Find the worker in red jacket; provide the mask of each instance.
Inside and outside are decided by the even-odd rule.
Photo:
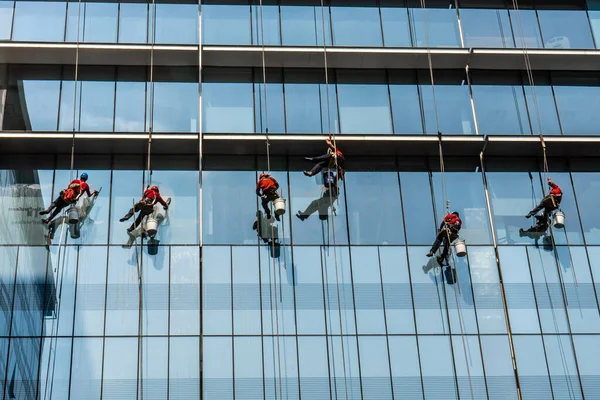
[[[269,174],[261,173],[258,181],[256,187],[256,195],[261,198],[261,204],[265,212],[267,219],[271,219],[271,212],[269,207],[269,203],[279,198],[280,197],[277,192],[279,185],[277,181]],[[280,219],[279,215],[275,214],[275,218],[278,222]]]
[[[47,218],[43,219],[42,222],[46,224],[50,222],[55,216],[59,214],[61,210],[71,204],[76,203],[84,193],[90,197],[97,194],[99,191],[90,192],[89,186],[86,182],[88,178],[88,173],[82,173],[79,179],[71,181],[67,189],[61,190],[58,197],[53,201],[47,209],[39,212],[40,215],[44,215],[48,214],[53,210],[52,214]]]
[[[542,199],[539,205],[529,212],[526,216],[526,218],[530,218],[535,215],[544,208],[543,219],[548,220],[552,212],[558,208],[561,202],[562,198],[562,191],[559,186],[552,181],[550,177],[548,177],[548,185],[550,186],[550,190],[549,194]]]
[[[462,226],[462,221],[458,212],[455,211],[445,216],[440,226],[438,233],[429,253],[428,252],[427,257],[432,257],[433,255],[439,248],[442,243],[445,245],[440,258],[445,259],[447,256],[449,251],[449,247],[452,242],[458,238],[458,233]]]
[[[154,206],[157,202],[161,204],[166,211],[168,208],[168,204],[160,195],[159,188],[155,185],[144,191],[142,199],[135,204],[133,208],[131,208],[125,216],[120,219],[121,223],[131,218],[135,213],[139,211],[139,213],[134,223],[127,229],[127,233],[133,231],[142,221],[145,216],[152,214],[154,210]]]
[[[304,175],[311,177],[320,172],[323,168],[327,167],[335,170],[337,165],[337,179],[344,180],[344,155],[334,144],[329,137],[326,141],[328,149],[326,154],[316,157],[304,157],[308,161],[317,161],[317,162],[310,171],[303,171]]]

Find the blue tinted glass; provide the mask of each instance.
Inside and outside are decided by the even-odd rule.
[[[389,87],[393,117],[394,133],[399,134],[418,134],[423,133],[423,126],[420,103],[419,99],[418,88],[416,84],[390,84]]]
[[[385,308],[387,330],[388,334],[414,333],[414,313],[412,303],[412,296],[405,247],[379,247],[379,259],[383,285]]]
[[[203,124],[202,131],[212,133],[255,133],[254,121],[253,83],[203,83],[202,87],[203,105]],[[230,118],[233,114],[237,118]]]
[[[114,81],[85,81],[81,83],[81,100],[80,113],[79,130],[84,131],[100,131],[111,132],[113,128],[115,85]]]
[[[0,247],[0,261],[2,266],[0,269],[0,290],[3,295],[2,300],[0,303],[0,336],[8,337],[9,333],[12,315],[12,307],[15,288],[14,283],[16,267],[17,247],[7,247]],[[6,357],[6,353],[3,349],[3,357]]]
[[[19,94],[20,101],[26,103],[26,111],[27,117],[23,116],[23,110],[17,111],[19,109],[14,108],[14,118],[11,118],[9,103],[6,106],[3,129],[10,129],[14,123],[18,125],[13,127],[25,130],[40,131],[51,131],[56,130],[58,121],[58,111],[60,91],[60,80],[24,80],[19,79],[15,83],[22,86],[22,90]],[[70,92],[71,100],[74,92]]]
[[[600,216],[595,212],[596,208],[596,200],[600,194],[600,173],[572,173],[572,176],[580,214],[586,217],[581,219],[587,244],[600,244]]]
[[[308,398],[318,400],[327,400],[331,398],[330,393],[328,363],[328,355],[327,343],[325,337],[298,337],[298,353],[299,363],[300,391],[303,398]]]
[[[100,399],[102,377],[103,349],[103,343],[105,341],[101,338],[73,338],[73,345],[72,368],[70,396],[83,399]],[[132,345],[137,348],[136,344]]]
[[[280,7],[282,30],[282,41],[283,45],[301,46],[313,46],[318,45],[323,46],[323,30],[324,28],[327,39],[327,44],[331,46],[331,31],[329,11],[328,7],[323,8],[310,6],[289,6],[283,5]],[[325,25],[323,28],[323,15],[325,15]]]
[[[403,224],[398,177],[397,173],[387,172],[357,172],[345,174],[345,182],[347,186],[349,222],[350,226],[350,238],[352,244],[404,244]]]
[[[34,1],[17,1],[15,9],[13,32],[12,40],[25,41],[62,42],[64,37],[66,2]]]
[[[390,367],[388,363],[388,348],[385,337],[360,337],[359,342],[363,395],[367,398],[392,398],[390,375]]]
[[[410,28],[408,18],[408,10],[404,8],[381,7],[380,10],[383,29],[384,41],[384,45],[387,47],[410,47],[411,43]]]
[[[170,263],[168,255],[168,247],[164,246],[158,250],[167,253],[163,256],[158,257],[154,255],[150,255],[147,251],[142,251],[139,257],[142,268],[142,281],[143,285],[142,292],[143,297],[142,318],[144,322],[143,333],[146,335],[167,335],[169,332],[169,269]]]
[[[504,288],[512,332],[517,333],[539,333],[540,329],[535,296],[533,290],[526,251],[524,247],[517,247],[499,246],[500,263],[504,282]]]
[[[102,398],[113,399],[117,400],[123,398],[129,399],[135,398],[137,391],[137,369],[130,367],[137,364],[138,358],[138,338],[106,338],[104,348],[104,358],[102,394]]]
[[[543,335],[549,371],[554,398],[559,398],[582,399],[582,395],[573,348],[569,335]]]
[[[194,44],[198,43],[198,5],[194,4],[156,4],[156,32],[155,43],[182,44]]]
[[[252,228],[257,207],[257,202],[254,190],[256,181],[254,172],[246,171],[203,171],[203,199],[202,204],[203,242],[209,244],[256,244],[256,235]],[[240,191],[240,188],[249,188],[245,191]]]
[[[541,336],[535,335],[515,335],[512,340],[515,352],[515,356],[519,372],[519,385],[521,389],[522,399],[552,398],[552,391],[549,378],[545,355],[545,351]]]
[[[571,184],[571,178],[569,173],[565,172],[553,172],[551,176],[554,182],[560,186],[563,193],[563,198],[560,204],[560,209],[568,219],[565,229],[553,229],[554,243],[559,244],[583,244],[582,229],[580,221],[578,217],[578,212],[574,190]],[[587,214],[581,214],[586,215],[585,219],[589,218]],[[551,189],[545,184],[547,190]]]
[[[14,3],[13,1],[2,0],[0,3],[0,40],[6,40],[10,39],[11,28],[12,26],[12,22]]]
[[[212,399],[217,400],[233,398],[233,366],[232,339],[223,337],[215,338],[208,337],[203,339],[203,392],[202,397],[206,399]]]
[[[118,15],[119,11],[117,3],[100,3],[90,2],[85,4],[84,34],[83,39],[84,42],[92,42],[113,43],[117,41],[117,31]]]
[[[585,48],[594,48],[594,45],[587,15],[585,11],[555,10],[537,10],[540,23],[545,48],[574,48],[578,49]]]
[[[83,41],[84,34],[85,8],[86,2],[67,2],[67,13],[66,32],[64,33],[65,41],[70,42],[79,42]]]
[[[437,134],[436,115],[437,111],[440,126],[439,129],[443,134],[474,134],[475,130],[469,92],[464,79],[461,85],[444,85],[436,83],[435,89],[436,101],[434,106],[432,88],[430,84],[424,85],[420,85],[420,91],[422,98],[425,121],[425,129],[426,133]]]
[[[46,274],[46,284],[48,288],[55,284],[61,291],[61,301],[57,303],[56,312],[60,314],[61,318],[57,320],[49,319],[44,319],[45,329],[48,335],[67,336],[71,336],[73,332],[73,323],[76,287],[77,267],[77,254],[78,248],[75,246],[64,246],[60,254],[60,258],[56,247],[50,247],[50,264],[59,267],[55,273],[50,267]]]
[[[216,5],[206,4],[202,6],[202,33],[203,43],[208,44],[251,44],[250,7],[247,5],[224,5],[220,4]]]
[[[347,397],[350,399],[356,399],[361,398],[361,387],[357,343],[357,337],[349,336],[342,337],[334,336],[328,340],[329,365],[330,375],[330,384],[332,388],[332,397],[340,399]]]
[[[337,83],[339,103],[341,128],[341,133],[380,134],[392,133],[392,129],[388,88],[386,84],[359,84],[357,83],[347,84]]]
[[[353,274],[350,267],[350,262],[348,248],[340,247],[333,250],[328,250],[324,247],[321,255],[324,275],[325,299],[327,331],[328,334],[339,334],[341,329],[343,334],[354,334],[356,331],[355,321],[356,321],[354,306],[352,278]],[[379,332],[383,331],[385,327],[379,326]]]
[[[483,335],[480,339],[481,341],[482,353],[486,374],[489,398],[492,399],[518,399],[514,370],[508,338],[507,336],[491,336]]]
[[[295,281],[298,275],[298,270],[296,264],[292,262],[292,254],[291,248],[287,246],[281,248],[281,255],[277,258],[272,258],[272,249],[267,246],[263,246],[260,250],[260,270],[262,305],[263,314],[262,321],[262,332],[264,335],[271,334],[290,334],[294,335],[296,332]]]
[[[198,132],[198,84],[190,82],[156,82],[154,85],[154,131],[159,132]]]
[[[38,368],[39,358],[40,338],[12,338],[10,342],[10,352],[8,356],[7,368],[9,384],[6,386],[5,399],[13,398],[14,399],[28,399],[36,397],[37,387],[42,383],[38,381]]]
[[[119,8],[119,24],[118,43],[143,43],[147,42],[148,12],[148,5],[143,3],[120,3]]]
[[[591,26],[596,43],[596,47],[598,48],[600,41],[600,11],[594,10],[589,10],[588,13]]]
[[[182,400],[194,398],[200,398],[200,344],[197,337],[186,337],[182,338],[170,338],[169,347],[169,399],[173,399]],[[215,350],[221,350],[221,363],[225,363],[232,357],[227,358],[227,347],[215,345]],[[206,349],[207,342],[206,338],[204,344],[203,355],[209,353]],[[221,383],[226,387],[226,381]],[[210,340],[207,345],[211,345]],[[213,371],[217,368],[211,368]]]
[[[336,88],[334,84],[324,85],[326,84],[320,84],[320,91],[321,105],[322,125],[321,132],[334,133],[340,133],[340,123],[338,111],[338,98]]]
[[[417,331],[424,334],[437,334],[448,333],[448,319],[445,311],[447,306],[444,294],[444,289],[445,282],[442,272],[434,258],[427,258],[425,255],[427,251],[425,247],[409,247],[409,257],[410,273],[414,298],[414,306],[416,315]]]
[[[457,397],[454,367],[452,357],[450,342],[449,336],[419,336],[418,341],[420,352],[420,356],[423,379],[423,383],[425,398],[430,398],[434,399],[447,397],[448,398],[455,398]]]
[[[122,222],[118,220],[127,213],[141,197],[143,193],[143,171],[113,171],[113,177],[111,199],[111,207],[113,211],[111,214],[110,233],[110,244],[123,244],[128,243],[129,237],[126,230],[130,225],[130,221]]]
[[[413,46],[418,47],[461,47],[460,33],[458,27],[458,21],[457,14],[455,9],[439,9],[429,8],[425,9],[417,8],[410,8],[409,15],[412,26],[412,36]],[[425,31],[426,25],[428,28],[428,36]]]
[[[493,397],[487,397],[485,384],[484,371],[482,363],[479,339],[477,336],[466,336],[452,335],[452,343],[454,354],[454,358],[460,398],[484,399]]]
[[[471,247],[469,250],[469,257],[475,302],[476,307],[480,333],[505,333],[507,329],[502,298],[502,292],[499,281],[498,269],[493,249],[489,247]]]
[[[252,6],[252,21],[253,33],[252,44],[263,44],[263,37],[265,45],[281,45],[280,37],[279,6],[264,5],[262,6]]]
[[[135,82],[117,81],[116,86],[115,124],[114,128],[116,132],[144,132],[145,103],[146,93],[146,82]]]
[[[334,45],[341,46],[367,46],[382,47],[382,38],[381,23],[379,9],[375,7],[350,7],[336,6],[331,8]]]
[[[457,284],[446,286],[446,300],[449,306],[448,313],[450,324],[451,333],[461,333],[478,334],[477,316],[475,311],[473,287],[471,282],[468,257],[459,257],[451,256],[451,262],[453,265],[457,279]],[[444,275],[444,278],[447,284],[450,275]]]
[[[126,249],[116,246],[111,246],[109,250],[106,307],[106,327],[105,334],[118,336],[125,335],[137,335],[139,326],[138,322],[139,310],[139,285],[136,279],[131,279],[137,275],[136,267],[136,262],[127,262],[133,258],[135,260],[134,249]]]
[[[234,364],[235,386],[235,395],[236,399],[257,399],[264,398],[263,379],[263,365],[262,360],[263,356],[262,345],[262,340],[260,336],[255,337],[236,337],[234,340]]]
[[[79,80],[76,84],[74,80],[63,80],[62,83],[60,102],[58,131],[68,131],[79,130],[81,94],[81,87],[83,82]]]
[[[86,260],[85,267],[78,269],[75,317],[74,335],[79,336],[83,336],[102,335],[104,331],[104,315],[105,305],[106,263],[107,251],[106,247],[101,246],[99,247],[85,246],[80,248],[79,256],[82,260]]]
[[[321,334],[325,333],[324,309],[324,298],[321,259],[321,256],[319,247],[298,247],[294,247],[294,261],[295,267],[299,271],[296,281],[296,313],[298,334]]]
[[[554,94],[550,86],[541,86],[535,81],[536,85],[533,91],[531,86],[524,86],[525,93],[525,97],[530,116],[529,120],[533,128],[533,134],[561,134],[561,130],[555,100]],[[540,127],[540,120],[541,122],[541,130]]]
[[[199,249],[196,247],[171,247],[170,282],[170,335],[199,334],[200,318],[200,306],[199,302],[200,296],[200,277],[199,268],[200,262]]]
[[[600,105],[600,87],[596,86],[555,86],[554,88],[558,110],[563,128],[563,133],[567,135],[597,135],[598,131],[597,127],[600,122],[600,116],[596,111]]]
[[[363,333],[386,334],[386,329],[383,302],[383,293],[381,283],[381,278],[378,249],[375,247],[352,247],[352,274],[354,286],[354,291],[358,333]]]
[[[232,268],[233,290],[233,325],[235,334],[261,334],[260,278],[258,253],[256,247],[252,246],[250,247],[234,247],[232,250]]]
[[[283,89],[282,83],[267,83],[266,88],[266,97],[265,94],[265,88],[263,84],[255,83],[255,110],[256,132],[265,132],[267,128],[270,133],[285,133]]]
[[[319,90],[319,84],[301,83],[284,83],[286,115],[286,124],[287,132],[292,133],[321,133],[321,102]]]
[[[583,388],[584,395],[588,398],[600,397],[600,391],[597,384],[600,373],[600,367],[597,361],[600,356],[600,336],[596,335],[578,335],[573,337],[577,356],[577,360]]]
[[[531,132],[524,96],[523,87],[520,85],[473,85],[472,89],[478,120],[479,132],[483,134],[531,134]]]
[[[44,307],[44,296],[42,291],[46,278],[46,260],[47,254],[43,254],[46,248],[40,247],[21,247],[19,251],[19,256],[15,284],[14,305],[11,336],[26,336],[33,337],[41,335],[42,329],[42,319]]]
[[[202,281],[202,305],[203,333],[208,335],[215,334],[231,335],[232,327],[231,268],[231,255],[229,247],[218,247],[206,246],[203,248]]]
[[[153,397],[162,399],[167,398],[167,386],[169,367],[167,360],[169,356],[168,348],[169,348],[168,338],[164,337],[144,337],[141,342],[141,359],[145,364],[140,368],[139,389],[139,397],[148,399]]]
[[[274,341],[274,337],[263,336],[263,350],[265,359],[264,366],[264,377],[265,397],[269,399],[277,399],[281,392],[285,398],[292,400],[299,399],[298,366],[297,361],[298,352],[295,337],[277,337]],[[281,357],[280,362],[277,357],[278,353],[285,354],[285,357]]]
[[[400,176],[402,187],[402,195],[404,208],[404,212],[406,219],[405,223],[407,228],[407,242],[410,244],[430,244],[434,239],[436,224],[434,220],[433,207],[431,200],[431,193],[428,173],[416,172],[402,172]]]
[[[482,47],[505,48],[510,48],[514,47],[509,18],[508,10],[481,9],[460,8],[460,17],[465,43],[465,47]]]
[[[71,365],[71,356],[72,338],[45,338],[42,344],[42,349],[40,367],[40,379],[43,383],[38,390],[38,397],[47,397],[51,396],[57,399],[68,399],[69,395],[69,385]],[[2,342],[0,339],[0,350],[4,356],[6,349],[3,348]],[[0,360],[5,362],[4,357],[0,355]],[[51,360],[50,364],[44,360]],[[4,367],[0,367],[1,372]],[[46,380],[49,384],[45,385]]]
[[[423,399],[423,394],[417,345],[416,340],[416,336],[388,336],[389,348],[389,355],[391,366],[392,381],[394,394],[404,394],[407,398],[416,399]]]
[[[543,47],[539,24],[535,10],[509,10],[510,18],[512,25],[512,29],[515,42],[517,48],[539,48]]]

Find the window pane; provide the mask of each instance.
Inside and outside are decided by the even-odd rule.
[[[474,299],[473,286],[471,280],[470,273],[469,256],[466,257],[453,257],[450,262],[454,264],[455,271],[457,278],[457,284],[446,286],[445,293],[448,306],[448,316],[450,323],[450,329],[453,334],[478,334],[477,318],[474,303]],[[447,285],[448,283],[448,277],[444,276]]]
[[[536,12],[535,10],[509,10],[510,18],[512,25],[512,29],[515,42],[517,48],[541,48],[543,47],[540,29]]]
[[[5,337],[9,336],[12,314],[13,310],[12,310],[15,287],[15,278],[17,254],[17,247],[0,247],[0,332],[0,336]],[[5,358],[7,354],[3,348],[1,355]],[[2,364],[2,360],[0,358],[0,365]],[[1,376],[0,374],[0,379],[5,379]]]
[[[401,208],[398,175],[394,172],[358,172],[346,174],[345,181],[347,188],[351,244],[404,244],[403,220]]]
[[[257,132],[265,132],[267,128],[270,133],[285,133],[284,109],[283,92],[283,84],[279,83],[267,83],[266,88],[266,98],[265,95],[265,89],[263,83],[254,83],[255,105],[255,124]]]
[[[156,4],[156,32],[155,43],[178,44],[198,44],[198,5],[194,4],[176,4],[170,3],[168,4]]]
[[[295,337],[281,337],[263,336],[264,368],[264,375],[265,397],[271,399],[283,398],[292,400],[299,399],[298,364],[297,363],[298,352]],[[278,354],[282,353],[281,362],[281,374],[279,371],[279,363]],[[278,397],[281,389],[282,396]],[[280,383],[279,379],[283,380]]]
[[[294,262],[296,269],[303,272],[298,274],[296,282],[296,290],[297,326],[298,334],[325,334],[324,307],[324,294],[322,274],[321,257],[319,247],[302,247],[298,246],[294,248]]]
[[[117,26],[119,9],[117,3],[101,3],[89,2],[85,4],[84,34],[83,39],[84,42],[90,42],[113,43],[117,41]]]
[[[488,387],[489,399],[518,399],[515,377],[509,344],[507,336],[493,336],[483,335],[480,339],[481,341],[482,351]]]
[[[597,384],[600,373],[600,367],[598,363],[600,347],[600,336],[596,335],[577,335],[573,337],[578,361],[579,371],[581,378],[584,394],[586,398],[592,398],[600,396],[600,391]]]
[[[60,101],[59,121],[58,126],[58,131],[68,131],[79,130],[81,120],[80,116],[81,102],[81,90],[83,82],[81,81],[75,82],[72,74],[70,74],[69,80],[63,79],[62,83]],[[87,120],[94,120],[88,114]]]
[[[150,255],[147,251],[143,251],[137,256],[140,260],[142,269],[142,279],[143,285],[142,290],[143,300],[142,309],[143,335],[167,335],[169,332],[168,324],[169,318],[169,269],[170,265],[168,256],[169,248],[162,245],[159,251],[165,252],[165,257]]]
[[[253,38],[252,43],[261,45],[264,37],[264,45],[280,45],[280,34],[279,11],[279,7],[270,5],[256,6],[252,6],[252,16]]]
[[[44,331],[46,335],[53,336],[72,336],[73,332],[73,323],[75,308],[75,300],[77,269],[78,269],[77,260],[79,248],[77,246],[63,245],[59,256],[58,247],[51,246],[50,251],[50,256],[49,267],[46,272],[46,282],[45,307],[52,307],[53,311],[61,318],[44,318]],[[60,301],[58,301],[55,308],[53,297],[56,295],[60,297]]]
[[[272,253],[272,249],[267,246],[261,246],[260,251],[260,270],[262,305],[262,331],[263,335],[267,335],[276,334],[280,335],[287,334],[296,335],[296,323],[295,290],[296,280],[298,275],[297,264],[291,262],[292,258],[291,249],[289,246],[281,247],[281,255],[277,258],[273,258]],[[298,303],[298,309],[302,308]],[[322,298],[322,289],[320,292]]]
[[[227,335],[231,335],[232,327],[231,262],[231,258],[230,247],[223,247],[206,246],[203,248],[202,261],[202,303],[203,333],[207,335],[216,334]]]
[[[390,71],[390,83],[389,87],[391,102],[394,127],[394,133],[399,134],[418,134],[423,133],[423,124],[418,89],[414,77],[397,76]]]
[[[168,347],[168,338],[164,337],[144,337],[142,340],[142,359],[141,376],[138,382],[139,390],[138,394],[139,398],[158,400],[167,398],[168,371],[169,367],[167,361],[169,356]]]
[[[597,200],[600,195],[600,173],[572,173],[572,176],[577,197],[580,214],[586,217],[581,219],[587,244],[600,244],[600,217],[595,213]]]
[[[354,286],[354,290],[357,324],[357,330],[359,334],[386,334],[386,322],[384,312],[378,249],[377,247],[353,247],[351,251],[352,257],[352,275]]]
[[[325,338],[316,336],[317,337],[298,337],[298,353],[300,369],[300,389],[302,397],[317,400],[327,400],[331,398],[330,395],[329,376],[327,356],[328,352],[327,345]]]
[[[571,340],[568,335],[543,335],[544,341],[554,398],[583,399],[572,345]]]
[[[19,252],[14,299],[12,326],[11,336],[22,336],[33,337],[40,336],[42,332],[42,324],[46,303],[45,298],[44,288],[47,266],[47,252],[45,248],[41,247],[21,247]]]
[[[203,389],[202,398],[209,400],[210,399],[218,400],[225,399],[233,399],[233,366],[232,339],[224,337],[214,338],[206,336],[203,340]]]
[[[109,250],[107,292],[106,309],[106,335],[137,335],[139,330],[138,322],[139,310],[139,289],[137,265],[136,262],[128,263],[134,249],[124,249],[113,245]]]
[[[510,48],[514,47],[513,39],[510,30],[511,26],[510,24],[508,10],[488,9],[460,8],[460,18],[464,35],[465,47],[481,47],[504,48]]]
[[[545,47],[546,48],[573,48],[577,49],[588,48],[594,48],[589,22],[585,11],[553,10],[537,10]]]
[[[299,6],[295,5],[291,6],[282,5],[280,9],[282,25],[282,41],[283,45],[299,46],[323,46],[323,29],[327,38],[327,45],[331,45],[331,31],[329,7]],[[325,25],[323,28],[323,14],[325,17]]]
[[[407,242],[410,244],[430,244],[435,239],[436,227],[433,214],[433,206],[431,200],[431,192],[428,174],[423,172],[402,172],[400,176],[402,187],[402,197],[404,208],[404,214],[406,218],[407,233]]]
[[[41,384],[38,389],[38,398],[53,398],[59,400],[67,400],[69,397],[69,384],[71,372],[71,356],[72,338],[56,338],[48,337],[43,339],[40,361],[40,380]],[[1,362],[5,362],[4,358],[6,353],[2,345],[2,340],[0,340],[0,358]],[[4,368],[4,364],[0,369],[1,372]],[[5,378],[1,377],[0,382]]]
[[[564,135],[597,135],[598,131],[597,127],[600,122],[600,117],[596,111],[600,106],[600,87],[598,86],[589,84],[588,86],[554,86],[556,101]]]
[[[590,22],[593,33],[594,38],[596,42],[596,47],[598,48],[598,44],[600,41],[600,11],[595,10],[593,11],[590,9],[588,12]]]
[[[137,377],[138,355],[138,338],[105,338],[102,395],[103,399],[115,399],[132,400],[137,398]]]
[[[185,400],[194,398],[200,398],[200,345],[197,337],[171,337],[169,345],[169,399],[178,400]],[[203,358],[204,363],[210,370],[214,371],[217,367],[206,363],[210,358],[206,357],[208,352],[206,345],[212,345],[210,338],[204,338],[205,345],[203,354],[205,358]],[[214,346],[218,350],[222,350],[220,354],[220,363],[226,362],[232,358],[230,354],[228,359],[227,349]],[[204,376],[210,375],[211,372],[204,371]]]
[[[433,102],[433,92],[429,77],[421,77],[420,94],[421,92],[423,110],[425,121],[425,133],[437,134],[436,111],[438,115],[439,125],[439,130],[445,134],[474,134],[475,130],[468,86],[462,76],[451,77],[444,83],[445,76],[438,74],[434,75],[436,103]]]
[[[339,46],[367,46],[382,47],[382,42],[381,21],[378,7],[349,7],[335,6],[331,8],[331,13],[333,28],[334,45]]]
[[[481,356],[479,337],[474,335],[466,336],[452,335],[452,342],[457,379],[460,398],[480,399],[497,398],[492,396],[488,397],[486,391],[486,378],[484,378],[484,371]],[[457,333],[459,331],[452,331]]]
[[[542,86],[539,81],[534,79],[535,87],[533,91],[531,86],[528,85],[524,86],[526,103],[529,110],[530,122],[533,128],[533,134],[561,134],[561,130],[558,118],[558,114],[556,106],[554,94],[551,86]],[[539,120],[538,118],[539,111]],[[541,129],[540,127],[541,120]]]
[[[478,85],[476,84],[472,86],[473,94],[478,120],[480,134],[531,134],[528,115],[525,103],[523,88],[521,85]]]
[[[425,398],[437,399],[438,398],[457,398],[454,368],[450,344],[450,338],[447,336],[419,336],[418,339],[419,346]]]
[[[9,40],[11,31],[14,5],[14,1],[2,0],[0,3],[0,40]]]
[[[403,334],[414,333],[415,329],[414,324],[414,311],[412,303],[412,296],[405,247],[379,247],[379,253],[384,295],[387,330],[388,334]]]
[[[210,82],[202,84],[203,106],[203,124],[202,131],[209,133],[255,133],[254,122],[253,83],[214,83]],[[237,118],[230,118],[234,114]]]
[[[380,10],[383,29],[384,43],[386,47],[410,47],[411,43],[410,28],[408,18],[408,11],[406,8],[386,7],[381,7]]]
[[[81,84],[81,105],[80,118],[78,130],[84,131],[111,132],[113,128],[115,85],[115,81],[83,81]]]
[[[146,87],[148,83],[141,81],[141,75],[135,79],[131,76],[127,76],[125,70],[119,68],[117,77],[116,90],[115,123],[115,132],[144,132],[145,128],[144,124],[145,116]]]
[[[292,133],[321,133],[321,102],[319,90],[319,84],[303,83],[285,83],[284,87],[286,114],[286,122],[287,132]]]
[[[141,198],[143,191],[143,171],[126,171],[120,170],[118,171],[113,171],[111,199],[111,205],[112,209],[110,225],[111,226],[110,237],[111,244],[124,244],[128,242],[129,236],[126,230],[130,225],[129,221],[125,222],[118,221],[127,211],[133,207],[135,201]]]
[[[79,42],[83,41],[84,34],[85,8],[86,2],[67,2],[67,17],[65,39],[66,42]]]
[[[198,132],[198,84],[191,82],[156,82],[154,88],[154,132]]]
[[[341,399],[347,397],[350,399],[356,399],[361,398],[361,387],[357,343],[357,337],[353,336],[345,336],[341,338],[338,336],[334,336],[328,339],[329,366],[330,376],[330,386],[332,389],[332,398],[336,398]],[[343,340],[343,347],[341,340]]]
[[[258,252],[255,246],[249,247],[232,247],[233,291],[233,316],[234,334],[244,334],[248,335],[253,334],[257,335],[261,333],[260,291],[259,278]]]
[[[118,43],[147,43],[148,14],[148,5],[143,3],[120,3],[119,7],[119,24]]]
[[[516,335],[512,338],[515,351],[515,356],[519,372],[519,384],[521,391],[522,398],[525,400],[534,400],[540,398],[552,398],[552,390],[550,383],[546,361],[545,351],[541,336],[535,335]]]
[[[251,44],[250,9],[248,5],[203,4],[202,7],[202,31],[203,43],[208,44],[236,44],[240,45],[247,44]]]
[[[103,351],[103,338],[74,338],[73,343],[72,368],[70,396],[74,398],[95,400],[101,398],[102,385]],[[128,366],[132,371],[136,371],[136,364],[133,366]],[[135,342],[132,347],[137,350],[137,345]]]
[[[417,8],[410,8],[409,15],[413,28],[412,36],[413,46],[418,47],[461,47],[460,35],[458,27],[458,21],[457,14],[455,9],[439,9],[429,8],[425,9]],[[428,28],[428,35],[425,33],[426,25]]]
[[[502,295],[495,256],[493,249],[489,247],[471,247],[469,253],[469,260],[472,274],[473,288],[480,333],[506,333],[506,323],[503,304]]]
[[[171,335],[180,335],[187,334],[191,335],[199,333],[200,317],[199,301],[200,297],[199,249],[195,247],[171,247],[170,286],[170,331]]]
[[[324,278],[327,330],[327,334],[340,334],[340,328],[343,334],[354,334],[356,331],[352,279],[352,275],[347,247],[337,247],[330,250],[322,246],[322,258]],[[380,330],[384,330],[383,326],[380,326]]]
[[[264,398],[263,377],[263,353],[261,336],[255,337],[236,337],[234,340],[234,353],[235,395],[235,399],[244,399],[251,400]]]
[[[74,334],[77,336],[83,336],[102,335],[104,331],[104,320],[106,281],[106,270],[107,252],[106,247],[81,246],[79,256],[81,260],[85,260],[85,268],[78,268],[77,289],[77,296]]]
[[[22,41],[63,42],[64,36],[66,6],[66,2],[36,1],[17,1],[14,15],[13,40]],[[83,16],[83,6],[81,12]]]
[[[417,343],[416,342],[416,336],[389,336],[388,340],[389,344],[389,353],[392,375],[392,381],[395,398],[402,398],[403,395],[411,399],[423,399],[423,392],[421,378]]]

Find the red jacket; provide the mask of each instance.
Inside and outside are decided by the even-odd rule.
[[[152,200],[152,202],[158,201],[159,203],[165,207],[168,207],[168,205],[160,195],[158,192],[148,189],[144,192],[143,196],[143,200],[148,199]]]
[[[89,186],[85,181],[79,179],[75,179],[69,184],[69,188],[73,189],[78,196],[81,193],[86,193],[90,198],[92,195]]]
[[[265,191],[272,190],[277,190],[279,186],[277,181],[272,177],[268,176],[259,179],[259,180],[256,187],[257,191],[257,194],[260,189],[264,193]]]
[[[551,189],[549,194],[552,195],[556,196],[559,199],[563,198],[562,197],[562,191],[558,185],[552,182],[549,182]]]
[[[454,227],[455,229],[460,230],[460,229],[462,225],[462,221],[458,215],[454,214],[449,214],[444,217],[444,220],[443,224],[449,225]]]

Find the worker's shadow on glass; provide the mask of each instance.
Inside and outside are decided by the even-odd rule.
[[[428,274],[433,283],[437,283],[441,279],[445,280],[447,284],[451,285],[456,283],[456,278],[457,274],[455,269],[450,266],[448,260],[449,256],[444,259],[437,255],[428,259],[427,263],[423,267],[424,274]]]
[[[521,228],[519,231],[519,235],[521,238],[526,237],[534,240],[534,245],[539,248],[541,244],[543,250],[548,251],[552,251],[553,249],[551,236],[549,234],[549,225],[550,221],[542,216],[535,215],[535,224],[526,230]]]
[[[251,228],[256,231],[259,239],[269,247],[271,258],[280,258],[281,254],[281,242],[279,238],[279,228],[273,217],[269,218],[260,210],[256,212],[256,219]]]
[[[326,222],[328,219],[329,208],[331,207],[333,213],[337,212],[334,205],[338,198],[339,190],[335,183],[331,183],[324,186],[325,189],[320,197],[312,201],[304,211],[300,210],[296,213],[296,217],[303,221],[316,212],[318,212],[319,219]]]

